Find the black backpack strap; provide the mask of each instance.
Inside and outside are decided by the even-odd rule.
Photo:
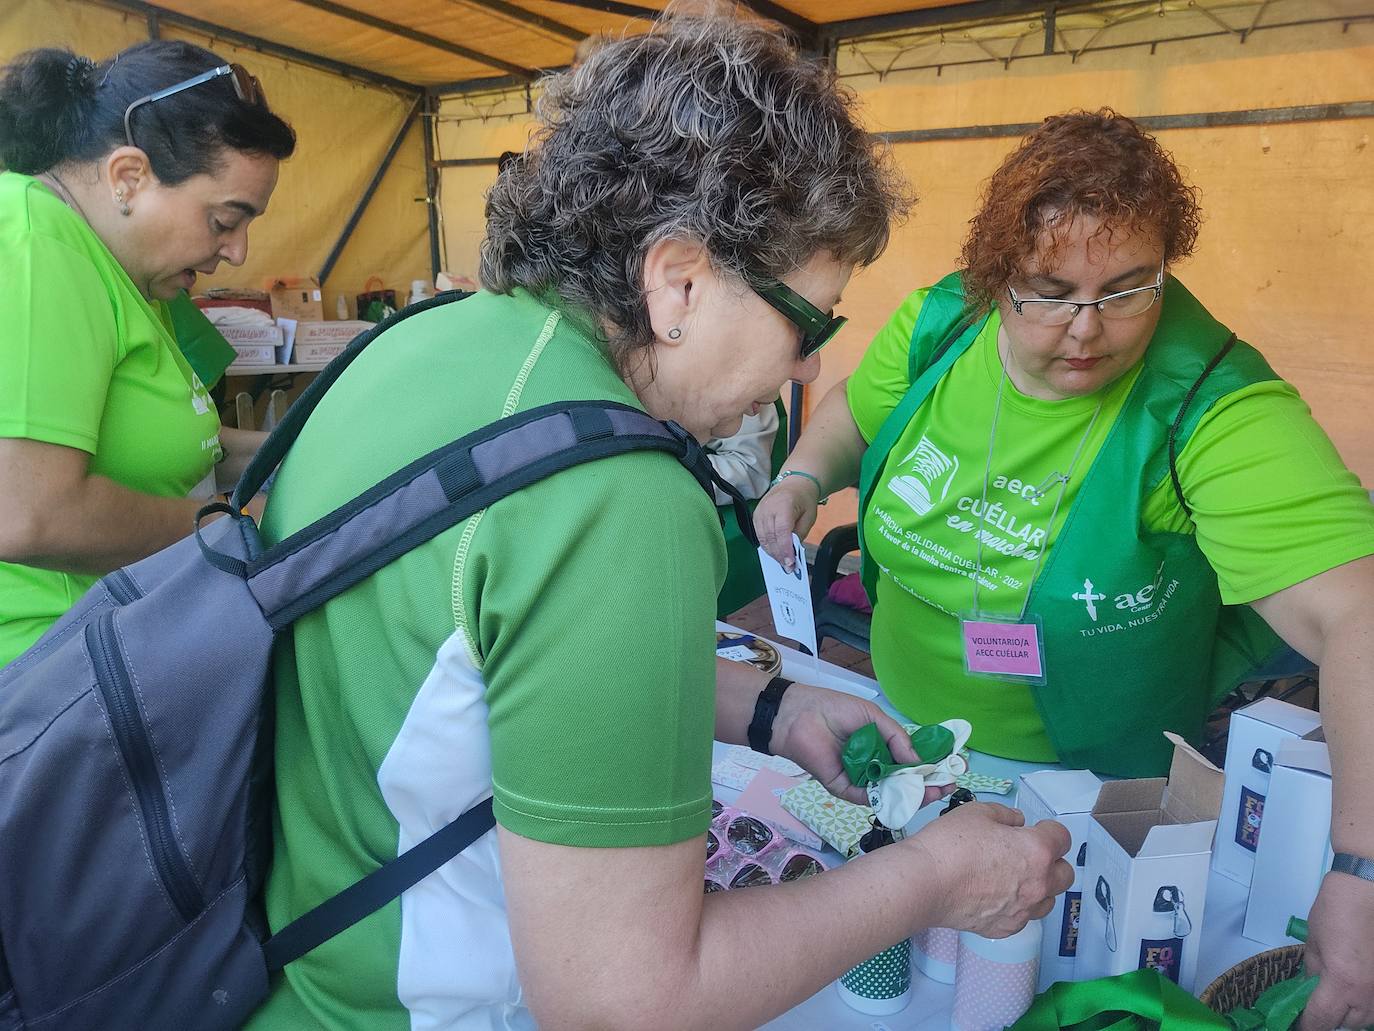
[[[632,406],[609,402],[556,402],[496,421],[413,462],[343,506],[273,546],[247,566],[247,582],[273,630],[279,630],[366,578],[393,560],[517,490],[557,472],[585,462],[638,450],[661,450],[679,459],[706,490],[715,479],[704,449],[677,424],[660,422]]]
[[[278,970],[382,907],[454,857],[495,825],[492,798],[487,798],[423,841],[290,923],[262,944],[268,971]]]
[[[413,548],[515,490],[564,468],[611,455],[646,449],[667,451],[684,464],[707,492],[713,483],[732,497],[743,530],[757,544],[746,502],[737,489],[716,474],[700,444],[676,423],[663,423],[630,406],[606,402],[566,402],[542,407],[501,420],[423,457],[336,511],[280,543],[253,564],[247,581],[275,629],[285,626]],[[419,844],[287,925],[262,945],[268,970],[278,970],[382,907],[453,858],[495,825],[490,797]]]
[[[359,335],[321,371],[290,407],[247,466],[233,492],[232,503],[234,509],[241,510],[259,491],[284,458],[318,403],[353,361],[383,332],[413,316],[437,307],[460,300],[471,295],[463,291],[445,291],[431,298],[406,306]]]
[[[1169,471],[1173,487],[1179,502],[1186,516],[1191,519],[1192,511],[1185,498],[1176,467],[1177,449],[1177,434],[1193,400],[1204,381],[1232,349],[1238,338],[1233,331],[1220,350],[1213,356],[1184,397],[1179,410],[1169,430],[1167,439]]]

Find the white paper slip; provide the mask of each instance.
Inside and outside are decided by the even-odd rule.
[[[734,645],[717,649],[717,656],[733,661],[740,662],[749,662],[755,657],[755,653],[749,648],[743,645]]]
[[[787,571],[760,546],[758,551],[776,630],[779,635],[796,641],[807,649],[813,657],[817,655],[814,616],[804,551],[799,537],[794,533],[791,537],[796,563],[792,572]]]

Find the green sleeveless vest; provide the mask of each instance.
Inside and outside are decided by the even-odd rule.
[[[1222,606],[1217,577],[1190,534],[1148,532],[1141,523],[1145,500],[1171,474],[1170,430],[1176,456],[1215,401],[1249,385],[1278,378],[1258,352],[1233,338],[1176,279],[1165,285],[1160,321],[1143,359],[1141,372],[1084,480],[1029,595],[1027,610],[1042,619],[1047,683],[1032,690],[1051,742],[1063,764],[1118,776],[1157,776],[1167,772],[1172,748],[1162,735],[1169,729],[1199,744],[1206,716],[1230,689],[1283,645],[1249,606]],[[970,317],[958,273],[932,287],[919,314],[910,349],[911,387],[866,450],[861,468],[859,525],[865,587],[876,598],[876,568],[864,543],[864,526],[873,488],[898,438],[939,380],[974,341],[989,316]]]

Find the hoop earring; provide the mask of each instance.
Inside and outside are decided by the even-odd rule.
[[[682,334],[681,329],[677,327],[673,327],[667,334],[668,338],[675,341],[681,338]]]

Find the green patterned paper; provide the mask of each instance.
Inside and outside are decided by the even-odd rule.
[[[782,807],[819,835],[828,844],[848,860],[856,853],[859,839],[871,826],[874,812],[869,807],[848,802],[831,795],[819,782],[809,778],[802,783],[783,792],[779,797]],[[1013,786],[1010,780],[970,772],[958,777],[957,785],[978,793],[1008,794]]]

